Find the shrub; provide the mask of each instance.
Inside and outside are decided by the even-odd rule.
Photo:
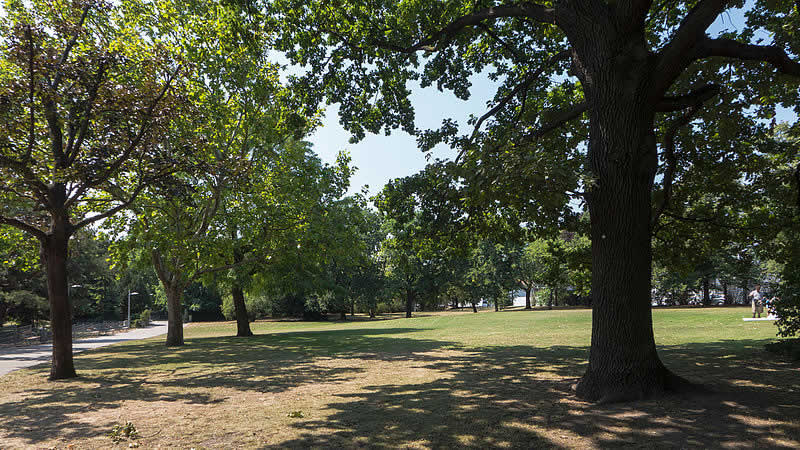
[[[265,295],[249,295],[245,294],[245,302],[249,320],[253,321],[257,319],[267,317],[270,315],[272,308],[272,300]],[[226,320],[235,320],[235,309],[232,297],[229,293],[228,295],[224,295],[221,310]]]
[[[145,327],[150,325],[151,319],[151,312],[149,309],[145,309],[140,313],[139,318],[140,323]]]

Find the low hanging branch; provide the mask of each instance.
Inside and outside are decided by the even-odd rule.
[[[524,142],[529,142],[539,138],[567,123],[581,116],[588,109],[588,105],[586,102],[582,102],[562,111],[555,112],[552,120],[525,137]]]
[[[474,140],[484,122],[495,115],[505,107],[510,101],[521,93],[525,94],[532,83],[537,80],[547,68],[551,67],[556,62],[567,57],[572,53],[568,50],[564,50],[550,57],[535,71],[524,78],[509,94],[504,97],[489,111],[478,120],[475,125],[470,140]]]
[[[699,111],[702,103],[698,103],[694,105],[672,124],[665,133],[663,145],[666,165],[664,177],[663,197],[651,220],[651,229],[654,229],[663,214],[671,201],[674,173],[677,159],[675,155],[675,136],[680,128],[689,124],[693,118]]]

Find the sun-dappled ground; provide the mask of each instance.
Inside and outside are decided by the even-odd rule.
[[[260,322],[253,324],[254,338],[236,338],[234,323],[192,324],[186,328],[186,346],[166,349],[161,338],[121,344],[76,355],[79,379],[48,383],[45,365],[0,377],[0,448],[57,447],[129,447],[130,439],[114,444],[109,435],[115,424],[134,423],[141,447],[467,447],[628,447],[800,448],[800,367],[763,351],[763,345],[775,338],[775,326],[769,322],[742,322],[748,308],[654,310],[655,336],[664,362],[678,374],[711,387],[712,394],[670,397],[626,404],[594,405],[577,400],[570,389],[585,368],[590,336],[590,310],[421,313],[413,319],[316,323],[294,322]]]

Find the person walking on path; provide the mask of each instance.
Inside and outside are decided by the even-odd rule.
[[[760,285],[756,285],[753,291],[752,291],[747,295],[753,299],[751,301],[753,317],[755,319],[757,314],[759,319],[763,309],[763,297],[760,291],[761,287]]]

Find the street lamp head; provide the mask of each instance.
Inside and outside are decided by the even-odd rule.
[[[130,292],[130,295],[139,295],[139,293],[134,291],[135,292]]]
[[[75,284],[70,286],[72,288],[78,288],[83,287],[83,286],[79,284]]]

